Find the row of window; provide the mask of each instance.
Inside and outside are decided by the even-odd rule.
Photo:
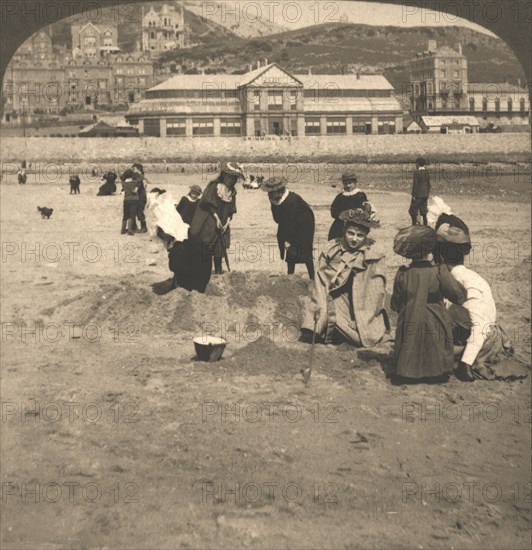
[[[519,102],[520,112],[525,114],[526,110],[525,103],[525,99],[521,98]],[[510,98],[508,98],[507,103],[507,111],[512,113],[513,109],[513,100]],[[470,111],[473,112],[476,110],[475,105],[475,99],[470,97],[469,102]],[[488,100],[483,98],[482,103],[482,111],[487,113],[488,109]],[[501,103],[499,98],[495,98],[495,112],[500,112]]]
[[[214,136],[214,119],[192,118],[192,136]],[[347,119],[342,117],[327,117],[326,122],[326,135],[347,135]],[[240,119],[234,119],[221,119],[220,124],[220,135],[225,136],[242,136],[242,124]],[[186,136],[186,119],[167,119],[166,124],[166,136]],[[268,120],[268,127],[269,133],[279,135],[283,132],[297,136],[297,123],[296,119],[291,119],[288,130],[283,128],[282,121]],[[372,120],[365,119],[353,119],[351,130],[353,134],[372,134]],[[305,135],[321,135],[321,123],[319,118],[305,118]],[[144,119],[144,134],[154,136],[160,136],[160,121],[156,119]],[[378,121],[378,134],[392,134],[396,133],[395,119],[387,119]],[[260,120],[255,120],[255,135],[261,135],[262,124]]]
[[[326,123],[326,131],[327,135],[343,135],[347,134],[347,120],[344,118],[327,118]],[[371,120],[357,119],[353,119],[352,124],[352,134],[372,134],[372,129]],[[319,135],[321,132],[321,124],[319,119],[306,118],[305,123],[305,135]],[[384,120],[378,122],[378,134],[394,134],[396,130],[395,125],[395,120]]]
[[[162,24],[163,26],[167,27],[172,26],[172,22],[170,18],[164,18]],[[148,26],[149,28],[153,28],[158,27],[159,23],[156,21],[148,21]],[[176,29],[180,26],[177,24],[174,25]]]

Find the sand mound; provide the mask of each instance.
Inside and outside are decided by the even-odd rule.
[[[93,323],[108,326],[135,323],[142,334],[161,334],[182,331],[196,331],[206,328],[213,332],[239,330],[254,323],[265,324],[299,324],[301,298],[308,293],[309,282],[298,277],[288,277],[258,272],[230,273],[220,278],[213,278],[205,294],[178,289],[161,295],[154,291],[155,285],[149,279],[150,273],[141,274],[133,280],[122,280],[117,283],[96,285],[94,290],[81,293],[73,299],[65,300],[40,312],[46,319],[59,323],[74,323],[82,325]]]

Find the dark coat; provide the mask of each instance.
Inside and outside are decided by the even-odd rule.
[[[425,169],[421,170],[417,168],[414,173],[413,178],[412,196],[418,198],[428,198],[430,193],[431,187],[430,176],[429,172]]]
[[[330,228],[328,236],[328,241],[339,238],[343,237],[344,224],[339,218],[339,216],[343,211],[351,209],[362,208],[363,203],[368,201],[366,194],[362,190],[352,195],[347,196],[342,193],[338,194],[333,201],[330,211],[334,221]]]
[[[183,288],[189,291],[195,290],[204,293],[209,282],[212,270],[212,256],[205,254],[201,243],[189,239],[182,242],[176,242],[172,248],[168,251],[169,261],[169,267],[175,276],[175,281],[179,287]]]
[[[443,301],[444,297],[456,304],[462,304],[467,298],[466,290],[452,277],[445,265],[434,266],[430,261],[414,261],[409,267],[401,266],[396,275],[391,303],[392,309],[399,313],[396,332],[394,355],[394,369],[396,375],[414,379],[436,377],[452,371],[454,362],[453,357],[453,340],[451,320]]]
[[[312,260],[313,244],[315,225],[314,215],[310,206],[296,193],[289,192],[285,200],[279,205],[272,204],[271,208],[274,220],[278,225],[277,237],[281,258],[288,262],[295,263],[305,263]],[[285,255],[284,242],[289,242],[291,245],[287,250]]]
[[[105,184],[101,185],[98,192],[98,196],[105,196],[114,194],[117,190],[115,182],[118,176],[113,172],[109,172],[103,176],[102,179],[105,179]]]
[[[72,188],[79,187],[81,182],[79,176],[75,175],[74,176],[70,176],[69,181],[70,185]]]
[[[143,208],[146,205],[147,201],[146,191],[144,181],[143,177],[138,189],[139,202]],[[120,178],[123,183],[126,179],[135,178],[139,178],[143,175],[135,172],[131,169],[127,169],[120,177]]]
[[[181,215],[183,221],[190,225],[191,222],[197,207],[200,201],[199,200],[193,201],[187,196],[182,197],[179,203],[176,207],[177,212]]]
[[[191,239],[195,240],[207,246],[210,253],[217,257],[223,257],[223,251],[219,233],[216,226],[216,221],[214,217],[215,212],[223,225],[237,212],[236,205],[236,189],[233,190],[233,194],[231,202],[225,202],[218,196],[217,187],[220,181],[217,179],[209,183],[205,189],[193,216],[191,221],[189,234]],[[226,249],[230,247],[230,226],[223,234]]]

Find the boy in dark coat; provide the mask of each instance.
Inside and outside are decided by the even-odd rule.
[[[281,258],[287,262],[289,275],[295,273],[295,263],[305,263],[310,279],[314,280],[313,244],[315,225],[314,215],[312,209],[298,194],[288,191],[285,180],[281,178],[272,178],[264,183],[261,188],[268,193],[273,217],[278,226],[277,237]]]
[[[412,225],[416,225],[418,224],[417,220],[418,212],[421,213],[423,220],[423,225],[427,226],[428,199],[431,188],[430,175],[426,168],[426,161],[422,158],[418,158],[416,161],[416,169],[413,176],[412,197],[409,211],[412,221]]]
[[[330,211],[334,221],[330,228],[327,240],[331,240],[343,237],[344,227],[344,222],[339,217],[342,212],[349,210],[362,209],[364,205],[368,200],[366,194],[356,187],[357,179],[355,172],[347,172],[342,175],[343,192],[338,194],[333,201]]]
[[[392,309],[398,313],[394,352],[394,368],[393,375],[399,379],[418,380],[428,378],[438,379],[448,376],[453,370],[454,365],[452,325],[450,316],[444,304],[444,297],[456,304],[462,304],[467,298],[466,290],[451,275],[445,265],[435,266],[431,260],[432,253],[436,246],[436,233],[432,228],[414,226],[400,230],[395,239],[393,251],[413,261],[409,266],[401,266],[396,274],[391,302]]]
[[[179,203],[176,207],[177,212],[180,214],[184,222],[190,225],[195,212],[202,194],[202,189],[197,185],[192,185],[188,194],[182,197]]]

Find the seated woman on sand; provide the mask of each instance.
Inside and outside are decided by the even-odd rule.
[[[363,209],[348,210],[341,213],[340,218],[343,223],[343,237],[328,242],[320,256],[313,289],[310,306],[304,310],[303,316],[301,342],[310,343],[315,331],[317,341],[325,343],[338,343],[346,341],[357,347],[372,347],[381,342],[389,331],[389,319],[385,308],[386,280],[384,273],[384,255],[372,249],[374,241],[368,237],[369,230],[379,226],[379,222],[373,219],[371,209],[367,207]]]
[[[468,296],[462,306],[447,303],[452,322],[455,357],[459,362],[454,374],[463,381],[472,381],[480,379],[512,380],[526,378],[529,368],[513,356],[514,351],[508,337],[497,321],[496,307],[489,283],[474,271],[464,266],[464,257],[470,253],[471,241],[468,227],[461,219],[453,215],[444,213],[439,216],[436,225],[437,244],[435,259],[448,267],[453,278],[464,286]]]

